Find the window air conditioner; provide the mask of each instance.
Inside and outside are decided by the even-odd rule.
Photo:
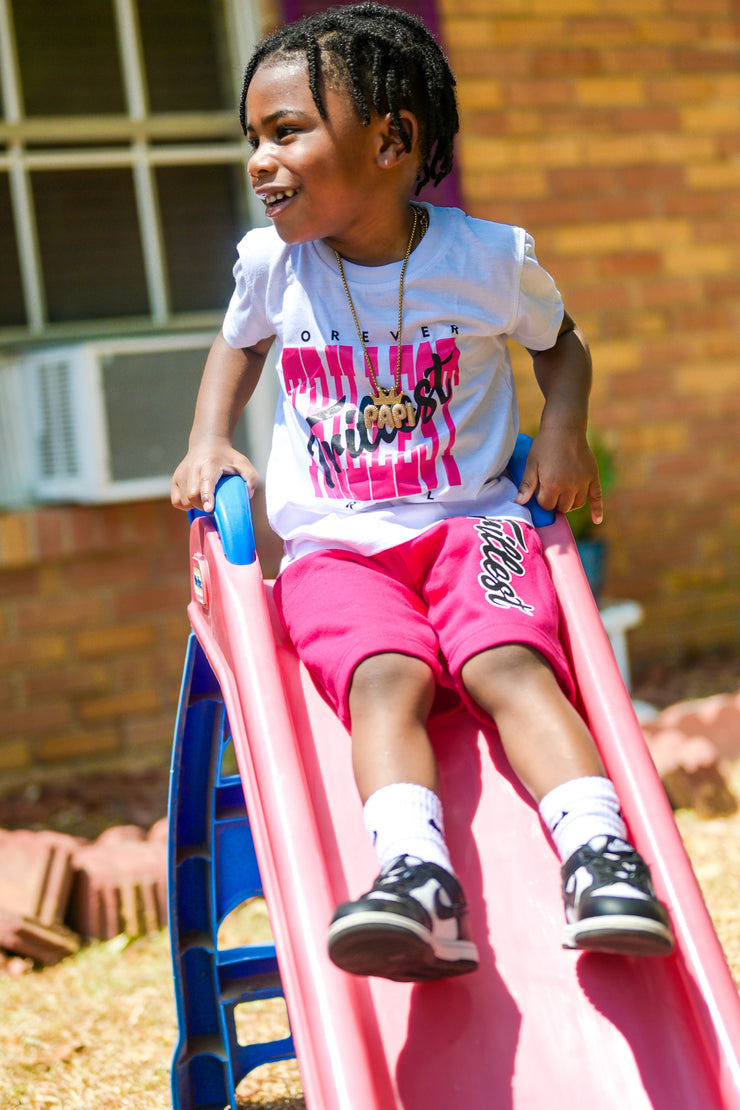
[[[41,349],[23,355],[27,418],[29,423],[30,493],[35,501],[69,501],[94,503],[154,498],[168,495],[172,472],[186,451],[199,382],[213,335],[209,333],[93,342]],[[248,454],[263,475],[273,420],[274,398],[273,376],[266,371],[244,419],[240,420],[234,440],[236,447]]]

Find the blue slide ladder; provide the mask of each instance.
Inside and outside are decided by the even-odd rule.
[[[172,759],[169,804],[169,849],[168,872],[169,924],[179,1035],[171,1070],[173,1110],[222,1110],[236,1107],[236,1088],[246,1074],[261,1064],[294,1058],[293,1037],[252,1044],[239,1044],[234,1009],[243,1004],[283,996],[274,944],[255,944],[219,950],[218,929],[225,917],[242,902],[263,892],[239,774],[227,773],[231,737],[219,684],[195,635],[189,635]]]

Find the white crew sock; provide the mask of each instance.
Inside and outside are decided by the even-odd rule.
[[[416,784],[394,783],[376,790],[366,801],[363,811],[364,824],[377,855],[382,870],[401,855],[415,856],[425,862],[433,862],[451,872],[452,868],[445,840],[442,806],[439,798],[432,790]]]
[[[621,815],[619,800],[612,782],[607,778],[596,776],[573,779],[553,789],[543,797],[539,805],[540,816],[547,827],[562,861],[566,861],[578,849],[596,836],[603,835],[625,839],[626,827]]]

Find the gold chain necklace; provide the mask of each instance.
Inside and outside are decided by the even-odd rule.
[[[416,420],[416,414],[412,402],[406,398],[401,389],[401,337],[403,313],[403,298],[405,273],[418,226],[421,225],[420,241],[426,232],[429,220],[427,209],[412,205],[413,223],[402,265],[399,286],[397,347],[397,361],[394,384],[388,389],[384,389],[378,382],[363,336],[346,278],[341,257],[338,252],[334,251],[345,291],[362,349],[374,393],[372,397],[373,404],[365,406],[364,420],[367,430],[377,423],[378,427],[394,427],[400,430],[403,426],[414,427]]]

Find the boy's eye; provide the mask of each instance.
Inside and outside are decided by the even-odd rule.
[[[247,137],[247,142],[250,147],[253,151],[257,149],[259,141],[256,137],[257,136],[249,135]]]

